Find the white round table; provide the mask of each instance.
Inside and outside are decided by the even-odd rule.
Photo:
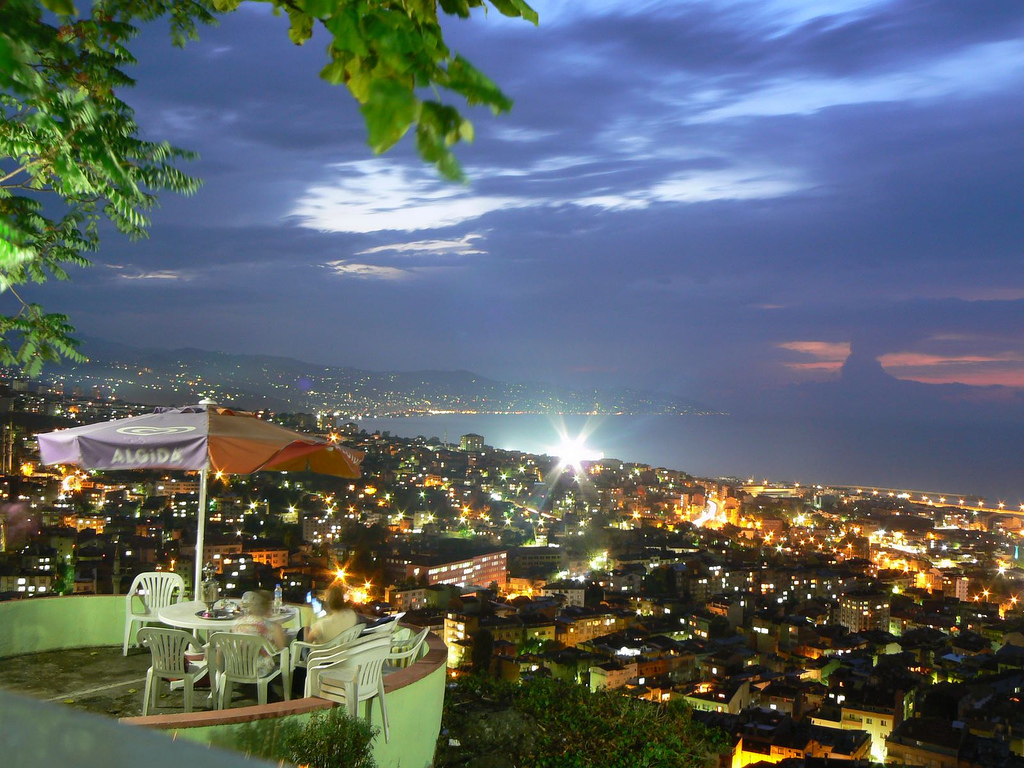
[[[230,632],[242,614],[223,619],[204,618],[198,614],[207,610],[206,604],[201,601],[188,601],[174,604],[157,610],[157,615],[160,621],[171,626],[191,630],[201,641],[216,632]],[[273,611],[269,617],[271,621],[284,624],[299,616],[298,610],[291,606],[285,606],[279,611]],[[211,686],[209,700],[213,701],[215,689]],[[197,633],[203,633],[202,637]]]
[[[230,631],[236,621],[241,618],[241,614],[229,618],[221,619],[205,618],[197,614],[206,611],[206,604],[200,601],[186,601],[158,609],[157,614],[160,621],[171,626],[197,631],[211,632],[222,631]],[[290,622],[298,615],[297,609],[291,606],[284,606],[280,612],[274,611],[269,617],[271,621],[283,624]]]

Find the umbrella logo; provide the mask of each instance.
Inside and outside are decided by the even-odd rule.
[[[146,436],[169,435],[191,432],[196,430],[196,426],[169,426],[165,427],[149,426],[132,426],[118,428],[116,432],[122,434],[138,436]]]

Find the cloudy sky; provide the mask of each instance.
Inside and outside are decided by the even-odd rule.
[[[458,152],[471,180],[467,186],[447,184],[416,159],[408,141],[381,158],[370,154],[359,114],[346,91],[318,81],[327,39],[320,33],[301,49],[288,43],[284,21],[258,7],[235,12],[183,51],[171,47],[164,28],[147,29],[136,43],[138,87],[126,95],[148,137],[164,138],[202,154],[188,169],[206,180],[194,198],[165,197],[143,244],[107,239],[93,269],[75,275],[73,287],[48,285],[37,297],[70,313],[82,333],[134,344],[276,354],[372,369],[465,369],[501,379],[653,388],[724,407],[838,381],[848,358],[888,377],[930,384],[1024,387],[1024,210],[1024,4],[995,0],[669,0],[538,1],[539,27],[491,14],[446,25],[449,42],[499,83],[516,104],[509,116],[470,110],[478,140]]]

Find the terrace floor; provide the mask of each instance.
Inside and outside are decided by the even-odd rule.
[[[0,688],[34,698],[116,718],[141,715],[146,673],[150,665],[152,655],[146,650],[130,649],[127,657],[123,657],[121,646],[52,651],[11,657],[0,660]],[[179,691],[167,692],[166,682],[162,682],[157,707],[149,714],[170,714],[183,711],[183,694]],[[231,704],[235,707],[257,704],[255,686],[235,685]],[[208,689],[196,689],[193,705],[194,711],[213,709],[213,702],[207,700]],[[281,700],[281,688],[271,683],[270,700]]]

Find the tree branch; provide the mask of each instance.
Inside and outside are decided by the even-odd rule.
[[[3,185],[7,181],[20,173],[25,172],[31,164],[30,163],[15,169],[15,170],[0,178],[0,185]],[[11,185],[13,187],[20,186],[22,185]]]

